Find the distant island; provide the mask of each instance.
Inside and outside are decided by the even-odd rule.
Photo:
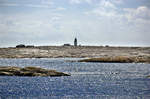
[[[120,57],[130,58],[134,57],[136,59],[143,59],[147,61],[149,61],[150,59],[150,47],[121,47],[103,46],[71,46],[67,45],[69,46],[36,46],[18,47],[4,48],[0,48],[0,58],[102,58]],[[129,60],[128,62],[130,62]]]

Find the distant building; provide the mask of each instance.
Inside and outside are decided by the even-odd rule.
[[[74,46],[77,46],[77,38],[75,38],[74,41]]]
[[[69,44],[65,44],[62,46],[72,46]]]
[[[16,48],[25,48],[25,45],[23,44],[19,44],[21,45],[16,45]]]
[[[109,47],[109,45],[105,45],[105,47]]]

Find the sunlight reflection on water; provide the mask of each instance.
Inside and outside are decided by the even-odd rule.
[[[109,98],[116,99],[135,99],[140,98],[149,99],[150,97],[150,79],[146,78],[146,76],[150,74],[150,64],[145,64],[123,63],[125,64],[119,63],[90,63],[70,62],[65,60],[69,60],[67,59],[58,59],[60,58],[54,59],[56,58],[52,59],[44,58],[46,59],[0,59],[0,66],[17,66],[21,67],[28,66],[38,66],[43,68],[54,69],[58,71],[69,73],[72,75],[69,77],[18,77],[14,76],[10,77],[6,76],[0,76],[0,97],[3,98],[38,98],[73,98],[87,98],[91,99],[94,98],[111,99]],[[70,60],[74,60],[76,59],[68,59]]]

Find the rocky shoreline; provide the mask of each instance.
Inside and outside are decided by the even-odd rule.
[[[26,67],[22,68],[13,66],[0,66],[0,76],[30,76],[28,77],[32,76],[30,77],[37,76],[48,76],[52,77],[65,76],[70,76],[70,74],[62,73],[63,72],[58,72],[54,70],[49,70],[37,67]]]

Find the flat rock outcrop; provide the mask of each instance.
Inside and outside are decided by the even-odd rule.
[[[71,75],[65,73],[54,71],[56,70],[49,70],[37,67],[24,67],[24,68],[9,66],[0,66],[0,76],[52,76],[50,77],[59,76],[69,76]]]
[[[150,63],[150,57],[136,57],[122,56],[113,56],[111,57],[105,57],[95,58],[91,58],[87,59],[79,60],[79,62],[97,62],[112,63]]]

